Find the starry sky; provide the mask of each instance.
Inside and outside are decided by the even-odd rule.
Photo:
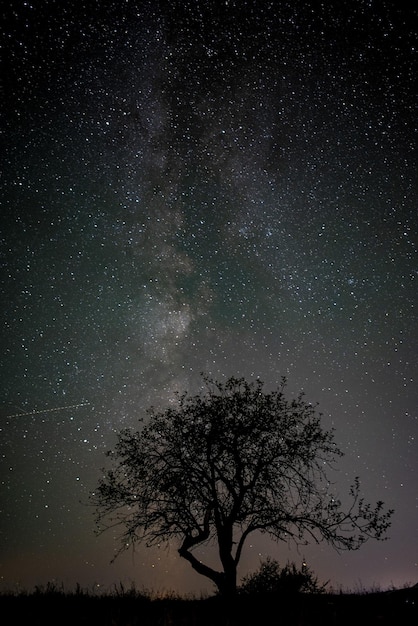
[[[105,589],[131,581],[152,590],[199,593],[213,588],[178,557],[176,547],[149,550],[140,546],[109,564],[117,546],[112,531],[96,538],[92,509],[86,504],[120,428],[135,427],[148,406],[167,407],[177,390],[199,391],[202,371],[219,379],[232,375],[261,379],[272,389],[287,375],[289,395],[304,389],[308,400],[319,403],[325,426],[335,428],[335,437],[345,454],[335,476],[336,490],[342,497],[357,474],[367,501],[383,500],[396,510],[388,541],[367,544],[358,552],[339,555],[324,544],[301,550],[254,536],[244,555],[240,575],[253,571],[268,554],[281,562],[306,559],[312,570],[337,588],[386,587],[418,582],[418,525],[417,198],[417,8],[394,0],[308,1],[226,0],[139,1],[133,0],[9,0],[2,9],[3,71],[1,216],[0,489],[0,587],[31,587],[53,581]]]

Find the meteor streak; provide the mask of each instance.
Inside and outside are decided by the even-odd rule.
[[[54,408],[45,409],[39,410],[33,410],[28,412],[18,413],[13,414],[6,416],[7,418],[27,416],[31,415],[47,413],[61,411],[61,410],[77,408],[89,405],[89,402],[82,403],[71,405],[67,405]]]

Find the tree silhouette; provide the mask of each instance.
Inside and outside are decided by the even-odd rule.
[[[268,534],[274,541],[294,539],[298,543],[326,541],[338,550],[356,550],[369,538],[382,539],[390,525],[391,510],[385,512],[380,501],[373,507],[360,496],[359,479],[355,479],[350,491],[350,504],[346,510],[339,499],[332,494],[326,471],[342,453],[334,442],[334,432],[321,427],[321,416],[316,407],[305,401],[303,394],[288,401],[285,396],[286,379],[274,392],[266,393],[262,381],[250,382],[232,377],[222,383],[203,376],[205,387],[199,395],[179,394],[176,404],[161,411],[150,409],[148,418],[137,432],[125,429],[119,433],[115,450],[107,453],[112,463],[112,469],[106,471],[90,501],[96,508],[98,532],[116,526],[122,527],[120,552],[137,542],[145,542],[148,546],[178,540],[178,553],[190,563],[196,572],[210,579],[224,596],[234,595],[237,587],[237,569],[247,537],[256,531]],[[216,544],[220,566],[217,570],[201,561],[195,552],[197,548],[210,543]]]

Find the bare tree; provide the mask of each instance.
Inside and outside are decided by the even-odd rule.
[[[178,396],[176,405],[161,411],[150,410],[139,431],[121,430],[114,452],[108,452],[113,467],[105,473],[91,499],[96,508],[99,533],[112,526],[121,526],[121,550],[143,540],[148,546],[177,540],[179,553],[200,574],[209,578],[224,596],[234,595],[237,587],[237,569],[247,537],[256,531],[268,534],[274,541],[293,539],[298,543],[326,541],[338,550],[356,550],[369,538],[384,539],[393,511],[384,511],[382,501],[371,507],[361,496],[357,477],[350,491],[350,504],[346,510],[339,499],[332,494],[327,472],[342,453],[334,442],[334,432],[321,427],[321,416],[316,407],[305,401],[303,393],[288,401],[285,396],[285,378],[276,391],[266,393],[262,381],[250,382],[232,377],[223,383],[204,377],[205,387],[201,394],[191,396],[186,393]],[[201,561],[196,554],[196,548],[211,543],[216,544],[220,566],[219,571]]]

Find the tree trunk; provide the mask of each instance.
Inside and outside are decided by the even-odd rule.
[[[237,578],[236,567],[234,567],[224,571],[218,585],[219,592],[222,597],[226,598],[231,598],[235,597],[237,589]]]
[[[178,551],[180,556],[186,559],[191,565],[195,571],[211,580],[217,587],[220,595],[225,598],[231,598],[235,597],[237,589],[237,565],[235,560],[232,555],[233,539],[233,531],[231,523],[222,525],[218,522],[217,527],[217,537],[220,560],[224,571],[219,572],[206,565],[194,556],[191,550],[194,546],[198,545],[208,538],[209,534],[209,518],[212,508],[209,506],[205,519],[204,529],[197,535],[193,536],[189,534],[184,537],[183,542]]]
[[[219,524],[217,529],[217,533],[219,556],[223,567],[222,584],[222,589],[220,589],[220,593],[225,597],[232,597],[236,595],[237,579],[237,566],[234,558],[232,554],[233,540],[233,531],[232,524],[228,523],[223,525]]]
[[[178,550],[180,556],[186,559],[191,565],[195,571],[211,580],[217,587],[220,595],[225,598],[231,598],[236,595],[237,585],[237,573],[235,563],[230,562],[228,567],[225,567],[224,572],[219,572],[207,566],[197,559],[193,554],[183,547]]]

